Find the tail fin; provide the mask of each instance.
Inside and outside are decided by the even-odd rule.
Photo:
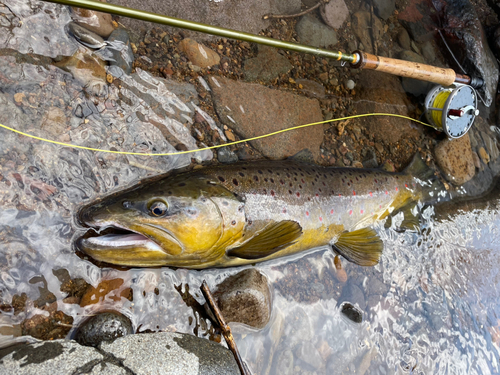
[[[404,171],[418,180],[419,184],[422,188],[422,198],[424,203],[432,204],[433,203],[446,201],[450,199],[449,194],[442,183],[431,168],[426,165],[419,153],[417,153],[414,157],[412,161]]]

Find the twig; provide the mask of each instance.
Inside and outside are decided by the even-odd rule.
[[[293,18],[301,16],[311,12],[321,6],[329,2],[331,0],[319,0],[319,2],[310,8],[298,13],[290,15],[283,15],[267,14],[263,16],[263,19],[266,20],[271,18],[275,19],[280,18]]]
[[[240,355],[233,337],[229,326],[227,325],[217,304],[215,301],[207,284],[204,280],[201,287],[201,290],[222,331],[222,332],[227,343],[234,356],[239,368],[242,375],[250,375]]]

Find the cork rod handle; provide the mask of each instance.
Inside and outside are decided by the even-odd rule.
[[[431,66],[426,64],[418,63],[395,59],[369,54],[361,51],[357,51],[353,53],[356,54],[361,58],[356,63],[351,66],[354,68],[369,69],[387,73],[404,77],[412,78],[420,80],[432,82],[446,86],[453,84],[456,80],[456,74],[454,70],[446,68],[442,68]]]

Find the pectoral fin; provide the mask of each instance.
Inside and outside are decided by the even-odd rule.
[[[417,205],[417,202],[413,202],[408,204],[396,211],[391,214],[388,218],[385,224],[385,227],[388,228],[392,225],[392,218],[400,212],[403,212],[404,218],[403,220],[397,229],[400,231],[410,230],[413,231],[420,231],[420,223],[419,212],[415,209]],[[414,212],[417,212],[416,216]]]
[[[227,253],[228,256],[238,257],[244,259],[255,259],[264,258],[294,243],[302,234],[302,228],[296,221],[282,221],[281,222],[269,224],[261,231],[252,238],[240,246],[229,250]]]
[[[362,266],[373,266],[378,263],[383,249],[383,242],[374,230],[369,228],[363,228],[355,231],[342,233],[336,242],[332,246],[336,248],[340,254],[350,261]]]

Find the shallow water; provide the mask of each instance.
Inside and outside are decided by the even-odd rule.
[[[370,269],[343,262],[349,278],[345,285],[337,280],[331,250],[317,249],[302,255],[256,265],[268,277],[273,293],[272,321],[260,332],[234,324],[236,342],[242,355],[254,374],[294,373],[299,374],[355,373],[360,374],[486,374],[499,372],[499,282],[498,267],[500,211],[494,208],[463,212],[436,222],[433,207],[425,209],[422,233],[400,233],[380,223],[376,228],[386,245],[380,265]],[[75,224],[74,214],[81,205],[130,185],[143,178],[188,165],[192,156],[164,157],[123,156],[68,148],[31,140],[2,129],[0,147],[0,304],[10,304],[13,296],[25,293],[30,301],[37,301],[43,289],[55,294],[58,310],[74,318],[74,328],[89,315],[101,310],[115,309],[130,317],[138,332],[161,330],[187,332],[203,337],[212,336],[213,329],[200,312],[185,303],[189,294],[199,303],[205,302],[198,289],[204,279],[212,288],[226,277],[242,269],[192,271],[166,268],[121,270],[100,267],[75,255],[71,244],[85,231]],[[195,103],[184,103],[160,81],[141,70],[133,78],[122,76],[123,86],[119,90],[97,80],[84,83],[69,73],[44,62],[42,56],[69,55],[82,47],[64,33],[64,26],[70,19],[64,7],[31,1],[8,0],[9,14],[2,17],[1,30],[10,30],[0,40],[0,123],[36,135],[90,147],[141,152],[168,152],[176,150],[164,137],[157,124],[164,126],[175,141],[192,150],[196,145],[187,127],[197,108]],[[65,302],[60,280],[52,271],[65,268],[72,278],[82,278],[96,288],[104,280],[117,280],[118,287],[102,297],[100,303],[83,307]],[[44,312],[29,301],[26,311],[15,315],[10,311],[0,311],[0,345],[4,346],[27,337],[19,337],[19,323]],[[341,303],[346,301],[358,306],[364,315],[361,325],[351,322],[340,313]],[[212,152],[198,152],[193,157],[200,161],[211,160]],[[133,290],[132,302],[120,294],[128,288]],[[60,128],[52,116],[64,117],[66,126]],[[37,29],[39,39],[31,38],[33,24]]]

